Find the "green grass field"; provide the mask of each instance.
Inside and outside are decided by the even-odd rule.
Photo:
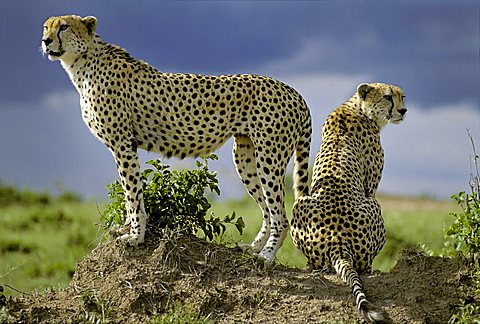
[[[423,198],[410,198],[379,195],[378,199],[381,204],[387,230],[387,243],[374,262],[373,268],[383,271],[388,271],[394,266],[401,250],[406,247],[424,244],[426,248],[435,254],[441,254],[445,240],[444,228],[453,222],[453,217],[449,213],[457,210],[457,205],[450,201],[441,201]],[[234,210],[238,216],[243,217],[246,225],[242,238],[234,228],[230,228],[224,237],[225,241],[234,243],[239,242],[251,242],[257,233],[261,225],[261,213],[259,208],[251,198],[247,197],[241,200],[235,200],[212,204],[212,210],[216,216],[224,216]],[[277,254],[277,261],[288,266],[299,267],[305,267],[306,259],[294,246],[289,235]],[[288,217],[290,220],[293,201],[292,196],[287,196],[286,208]]]
[[[19,291],[26,292],[51,286],[61,287],[67,284],[78,262],[95,247],[100,239],[102,231],[98,225],[100,218],[99,208],[94,202],[64,201],[51,199],[47,202],[30,202],[26,204],[20,201],[0,206],[0,285],[5,288],[6,295],[17,295]],[[390,269],[395,263],[399,253],[405,246],[423,243],[436,254],[441,253],[444,243],[444,227],[450,225],[452,218],[448,213],[457,208],[453,202],[414,198],[380,196],[387,229],[387,244],[375,261],[374,268],[385,271]],[[244,233],[241,237],[233,226],[229,227],[221,240],[229,245],[241,242],[251,242],[259,229],[261,222],[260,210],[251,198],[247,197],[240,200],[213,202],[212,211],[216,216],[222,217],[235,211],[237,215],[243,217],[246,225]],[[289,236],[277,255],[277,261],[288,266],[303,267],[307,261],[294,246]],[[286,208],[290,218],[293,200],[289,195]]]
[[[26,292],[36,288],[42,288],[50,286],[62,286],[69,282],[78,261],[87,253],[97,245],[99,235],[97,223],[100,219],[95,203],[66,202],[48,204],[35,204],[27,206],[16,205],[0,208],[0,285],[4,286],[7,293],[16,294],[8,285],[22,292]]]

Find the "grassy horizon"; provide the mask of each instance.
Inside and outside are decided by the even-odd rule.
[[[77,263],[95,247],[101,238],[100,213],[105,203],[98,205],[93,202],[83,202],[77,199],[65,200],[49,198],[34,200],[30,191],[28,204],[21,200],[0,205],[0,286],[4,286],[6,295],[18,295],[18,291],[27,292],[48,287],[63,287],[69,282]],[[457,208],[454,202],[434,200],[426,198],[416,198],[379,195],[379,199],[381,203],[387,229],[387,244],[374,262],[374,269],[388,271],[395,263],[399,253],[404,246],[423,244],[435,254],[440,254],[444,245],[444,227],[450,225],[454,218],[448,214]],[[220,201],[211,201],[212,205],[211,211],[219,218],[234,212],[243,218],[246,224],[244,233],[241,237],[233,226],[227,226],[227,230],[220,242],[231,246],[241,242],[250,243],[259,229],[261,222],[261,211],[251,197],[246,196],[240,199]],[[283,245],[277,254],[277,262],[292,267],[304,267],[307,259],[294,247],[289,234]],[[290,193],[286,199],[287,218],[291,217],[293,198]],[[0,192],[0,198],[5,198],[5,193]]]
[[[385,223],[387,234],[387,241],[384,247],[373,263],[373,270],[388,271],[394,266],[400,253],[404,248],[421,244],[431,253],[439,256],[444,248],[445,236],[444,228],[450,226],[454,219],[449,213],[459,208],[452,200],[439,200],[428,197],[409,197],[380,194],[377,197],[382,207],[382,213]],[[238,217],[243,217],[246,225],[242,236],[233,228],[229,227],[224,237],[225,242],[238,243],[249,243],[253,240],[261,225],[261,211],[252,198],[246,196],[241,199],[218,202],[212,202],[211,211],[217,216],[230,215],[233,209]],[[289,234],[276,256],[277,262],[292,267],[305,267],[306,259],[300,251],[296,249]],[[293,196],[288,194],[286,198],[286,207],[287,219],[291,219]]]

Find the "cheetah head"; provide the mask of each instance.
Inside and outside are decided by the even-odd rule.
[[[398,86],[380,83],[362,83],[357,88],[357,92],[360,103],[360,107],[363,113],[370,119],[374,121],[382,128],[388,123],[399,124],[405,119],[407,110],[404,101],[405,96],[403,90]]]
[[[77,56],[87,51],[92,42],[95,32],[97,21],[95,17],[90,16],[83,18],[78,16],[71,15],[67,16],[51,17],[45,21],[43,28],[42,47],[43,52],[48,55],[49,60],[60,60],[67,63],[74,60]]]

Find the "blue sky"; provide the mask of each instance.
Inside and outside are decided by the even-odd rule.
[[[470,148],[465,129],[470,128],[480,146],[480,67],[479,63],[480,7],[476,1],[286,1],[282,2],[262,1],[205,2],[201,1],[168,2],[158,1],[17,1],[0,1],[0,45],[0,150],[0,180],[11,184],[51,190],[59,183],[66,189],[79,192],[86,196],[106,197],[104,186],[116,178],[115,164],[108,150],[91,135],[81,119],[77,94],[59,63],[47,61],[39,51],[43,21],[50,16],[63,14],[94,15],[99,19],[97,32],[103,39],[126,48],[133,56],[144,60],[163,71],[213,74],[254,73],[272,76],[288,83],[304,95],[312,111],[314,130],[311,156],[312,160],[320,144],[320,129],[328,114],[351,95],[359,82],[378,81],[397,84],[405,89],[409,111],[406,121],[400,125],[388,125],[382,135],[386,159],[383,179],[379,189],[385,192],[414,195],[425,194],[446,197],[457,191],[467,189]],[[243,188],[235,173],[231,157],[231,141],[218,152],[220,159],[211,166],[218,171],[224,197],[243,196]],[[180,161],[172,159],[165,162],[179,167],[190,167],[194,165],[191,160]],[[142,160],[158,157],[154,154],[142,153]]]

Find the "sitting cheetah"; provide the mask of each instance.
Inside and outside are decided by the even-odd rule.
[[[306,256],[311,267],[323,271],[328,271],[333,267],[345,282],[352,287],[357,307],[367,321],[378,322],[385,320],[385,315],[366,300],[358,273],[369,272],[374,258],[379,252],[385,243],[385,230],[380,206],[374,196],[380,181],[384,162],[383,151],[380,141],[380,131],[388,123],[398,124],[404,120],[406,112],[403,90],[396,86],[378,83],[359,85],[355,94],[346,102],[329,115],[323,127],[321,148],[316,157],[313,173],[311,196],[304,196],[297,199],[294,205],[291,226],[291,233],[294,243]]]
[[[105,42],[95,33],[97,22],[95,17],[71,16],[50,17],[44,24],[42,48],[51,60],[59,60],[79,93],[83,119],[93,134],[110,149],[115,159],[126,197],[127,219],[131,231],[121,237],[134,246],[144,241],[146,222],[137,148],[158,152],[168,157],[204,156],[216,150],[230,137],[235,137],[233,155],[237,171],[248,192],[258,203],[263,213],[262,227],[250,246],[252,251],[267,261],[271,262],[289,230],[284,207],[284,179],[286,168],[291,157],[295,152],[295,193],[297,197],[308,194],[308,163],[311,133],[311,117],[306,103],[299,93],[284,83],[267,77],[252,75],[209,76],[189,74],[162,73],[146,63],[132,57],[122,48]]]

